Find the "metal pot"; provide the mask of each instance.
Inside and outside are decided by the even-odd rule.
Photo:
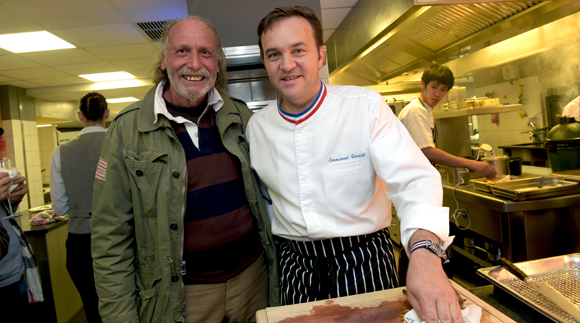
[[[501,176],[510,175],[509,161],[509,157],[507,156],[497,156],[496,155],[495,160],[484,160],[488,163],[492,165],[496,169],[497,175],[497,176]]]
[[[464,185],[469,184],[470,178],[469,171],[467,168],[457,167],[452,167],[448,166],[447,168],[446,166],[447,179],[448,183],[452,185]]]
[[[522,169],[522,165],[523,161],[522,158],[518,157],[511,157],[509,160],[509,165],[510,175],[521,175]]]

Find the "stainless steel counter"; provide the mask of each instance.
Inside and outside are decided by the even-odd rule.
[[[514,201],[496,196],[491,193],[476,190],[473,184],[463,185],[457,186],[449,184],[446,179],[445,173],[442,173],[442,182],[444,195],[452,197],[455,190],[455,197],[459,200],[471,203],[484,205],[488,208],[500,212],[514,212],[531,211],[547,209],[563,208],[580,205],[580,194],[569,195],[543,199],[523,201]]]
[[[502,256],[512,261],[524,261],[554,256],[576,252],[580,249],[580,194],[567,195],[534,200],[516,201],[496,196],[491,193],[477,190],[473,184],[455,186],[447,183],[446,174],[442,171],[443,205],[450,208],[450,234],[456,236],[453,246],[456,251],[483,266],[493,265]]]

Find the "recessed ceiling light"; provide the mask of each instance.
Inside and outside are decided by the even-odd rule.
[[[75,46],[46,31],[40,31],[38,32],[33,32],[10,34],[0,35],[0,48],[2,48],[15,53],[20,53],[42,51],[62,49],[75,48]]]
[[[132,97],[125,97],[121,98],[107,99],[105,100],[109,103],[117,103],[130,102],[134,102],[139,101],[139,99]]]
[[[98,82],[111,81],[119,80],[136,79],[134,78],[136,77],[129,73],[123,72],[113,72],[109,73],[100,73],[92,74],[78,75],[81,77],[89,80],[94,82]]]

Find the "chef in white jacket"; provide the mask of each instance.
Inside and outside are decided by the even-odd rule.
[[[380,95],[371,89],[348,86],[334,86],[322,84],[318,72],[323,63],[324,49],[320,22],[312,10],[304,7],[275,8],[258,25],[258,34],[262,57],[271,82],[280,94],[278,100],[255,114],[250,120],[247,130],[252,165],[265,186],[264,195],[270,205],[272,229],[280,248],[281,304],[286,305],[398,287],[392,247],[387,228],[391,220],[391,202],[395,203],[401,222],[403,244],[411,255],[407,279],[409,300],[419,315],[429,322],[463,322],[455,293],[442,268],[443,248],[450,244],[448,210],[442,206],[442,191],[440,175],[430,164]]]

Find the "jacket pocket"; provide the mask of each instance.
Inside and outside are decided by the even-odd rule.
[[[167,154],[152,152],[145,152],[137,153],[130,151],[123,151],[124,162],[129,174],[131,181],[131,186],[134,210],[135,216],[142,215],[153,217],[157,217],[157,202],[160,179],[166,165]]]
[[[159,294],[159,285],[157,281],[153,287],[142,290],[139,294],[140,304],[139,313],[139,317],[141,322],[161,322],[160,317],[160,312],[155,310],[157,305]],[[171,314],[167,313],[169,315]]]

